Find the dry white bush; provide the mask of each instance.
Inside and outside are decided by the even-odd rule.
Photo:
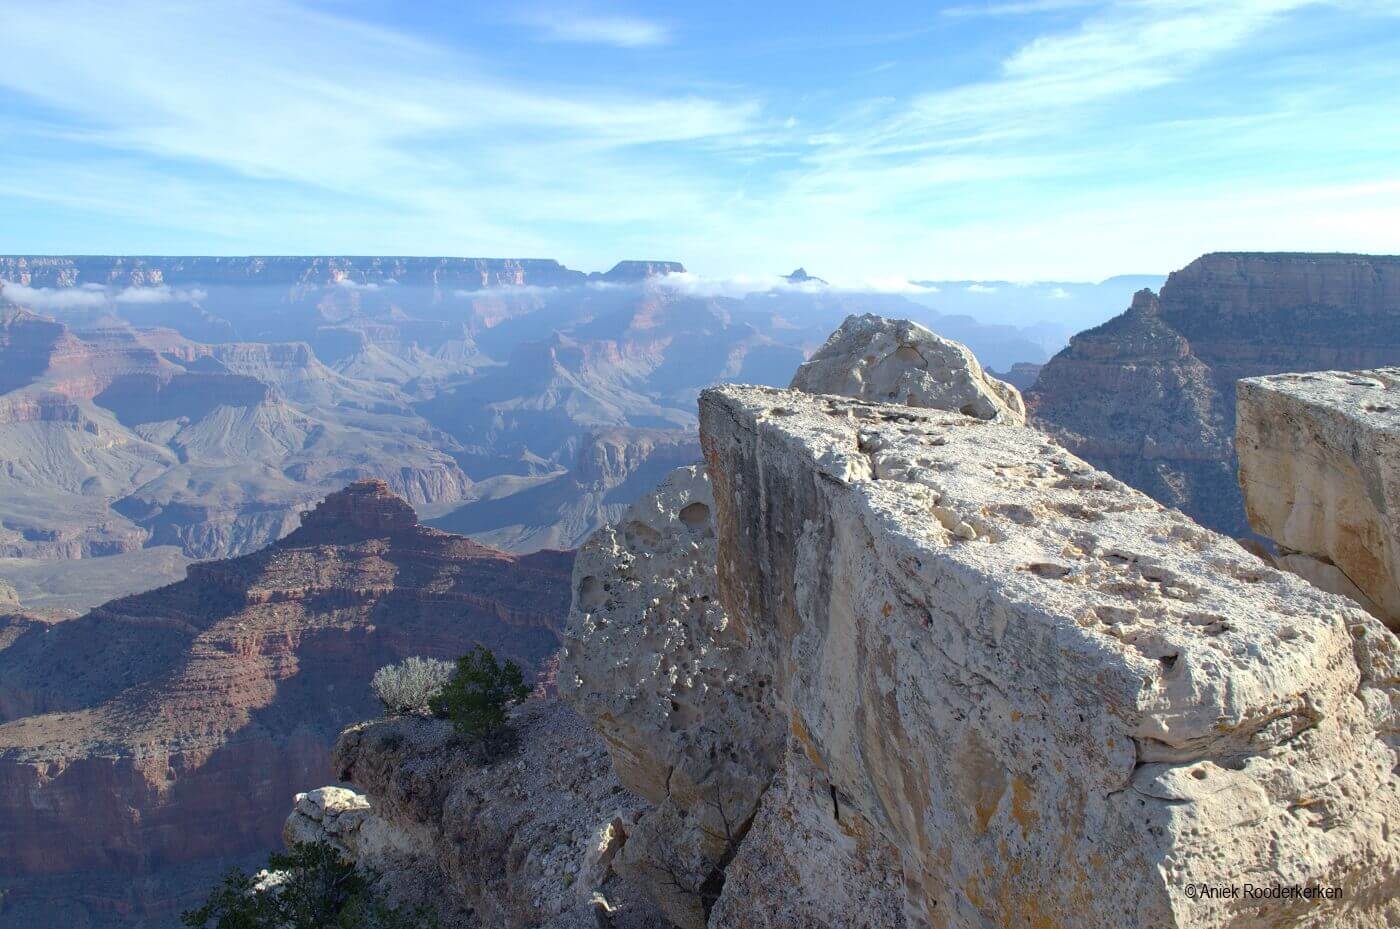
[[[455,670],[454,663],[435,659],[412,656],[398,663],[381,668],[374,674],[371,683],[374,690],[388,714],[427,713],[429,702],[451,678]]]

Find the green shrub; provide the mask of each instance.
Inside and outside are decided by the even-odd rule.
[[[235,868],[231,870],[200,907],[182,913],[181,922],[192,929],[436,929],[437,917],[422,908],[388,907],[373,894],[363,876],[328,843],[298,843],[286,854],[272,854],[268,861],[268,874],[260,881]]]
[[[451,720],[457,731],[479,741],[491,740],[503,733],[506,727],[506,711],[509,706],[524,699],[531,690],[524,684],[522,670],[514,661],[506,660],[502,666],[488,648],[478,646],[458,660],[455,675],[429,704],[434,715]]]

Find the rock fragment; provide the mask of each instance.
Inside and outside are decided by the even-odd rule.
[[[971,351],[962,344],[941,337],[917,323],[867,314],[849,316],[824,344],[794,375],[790,387],[810,393],[833,394],[918,407],[959,411],[972,417],[1025,424],[1025,406],[1017,389],[985,373]]]

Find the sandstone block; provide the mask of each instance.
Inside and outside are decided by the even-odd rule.
[[[847,812],[873,825],[898,853],[910,917],[932,926],[1150,927],[1379,926],[1400,920],[1400,788],[1396,776],[1396,640],[1352,603],[1260,563],[1235,544],[1097,471],[1032,430],[959,415],[735,385],[709,390],[701,398],[701,437],[714,494],[719,593],[732,633],[746,644],[749,667],[771,669],[773,692],[794,743]],[[1273,900],[1202,905],[1188,887],[1330,884],[1346,888],[1342,901]]]
[[[1247,515],[1254,530],[1273,539],[1280,548],[1279,564],[1328,591],[1352,597],[1394,629],[1400,629],[1400,368],[1387,368],[1370,371],[1291,374],[1241,380],[1237,389],[1237,450]]]

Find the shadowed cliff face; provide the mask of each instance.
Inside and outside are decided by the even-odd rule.
[[[1235,382],[1241,378],[1295,371],[1367,368],[1400,363],[1400,258],[1350,255],[1211,254],[1170,275],[1158,298],[1140,291],[1127,313],[1081,334],[1043,368],[1034,387],[1025,393],[1034,420],[1087,460],[1216,530],[1240,537],[1249,533],[1239,488],[1234,450]]]
[[[83,617],[55,624],[16,620],[0,628],[0,825],[0,883],[28,907],[39,887],[63,897],[74,889],[61,878],[83,872],[118,874],[147,889],[140,899],[92,896],[89,908],[171,915],[207,882],[208,864],[277,848],[287,798],[326,779],[331,745],[343,726],[378,713],[367,682],[377,668],[410,654],[452,659],[478,642],[533,669],[554,649],[568,605],[571,553],[548,551],[516,557],[417,524],[413,510],[381,481],[363,481],[332,495],[304,518],[302,527],[270,548],[241,558],[193,565],[185,582],[109,603]]]

